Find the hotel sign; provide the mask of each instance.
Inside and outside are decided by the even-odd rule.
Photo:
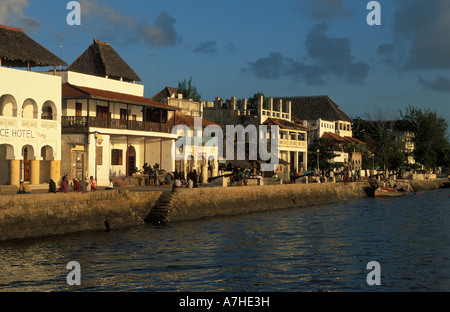
[[[47,135],[43,133],[37,132],[33,130],[12,129],[4,128],[0,128],[0,138],[9,138],[30,139],[34,139],[39,138],[46,139]]]

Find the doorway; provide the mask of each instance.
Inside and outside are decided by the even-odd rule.
[[[133,176],[131,175],[135,172],[136,164],[136,151],[134,147],[133,146],[129,146],[127,152],[127,176]]]
[[[28,147],[24,147],[23,152],[23,180],[26,182],[30,182],[30,180],[31,174],[30,176],[31,171],[30,160],[29,161],[30,156],[29,152]]]

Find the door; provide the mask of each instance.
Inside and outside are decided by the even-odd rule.
[[[23,155],[24,173],[24,181],[26,182],[30,182],[30,170],[31,172],[30,166],[30,162],[28,158],[28,149],[26,146],[23,151]]]
[[[136,152],[134,147],[132,146],[131,145],[128,149],[127,154],[127,176],[133,176],[131,175],[135,172],[134,170],[136,167]]]
[[[83,179],[84,167],[84,159],[85,157],[83,152],[72,151],[72,162],[71,179],[75,178],[79,180]]]
[[[76,102],[76,117],[82,117],[82,103]]]

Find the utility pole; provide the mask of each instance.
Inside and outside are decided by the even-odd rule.
[[[158,55],[152,54],[151,53],[153,65],[153,95],[155,95],[155,57]]]

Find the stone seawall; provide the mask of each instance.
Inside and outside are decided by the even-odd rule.
[[[143,225],[147,217],[162,195],[164,191],[141,191],[116,190],[87,193],[49,194],[5,195],[0,196],[0,241],[27,238],[67,234],[76,232],[105,230],[107,219],[111,229]],[[206,217],[247,213],[294,207],[305,207],[338,202],[356,198],[367,197],[367,192],[370,187],[369,183],[360,182],[346,184],[340,183],[323,183],[233,187],[228,188],[214,187],[209,187],[190,189],[179,189],[172,197],[167,217],[168,221],[177,221],[197,219]],[[421,191],[449,187],[449,179],[411,181],[411,185],[414,191]]]
[[[304,207],[337,202],[355,198],[367,197],[367,189],[371,186],[367,183],[360,182],[346,184],[340,183],[336,184],[332,183],[310,184],[294,184],[221,188],[179,189],[173,199],[171,208],[168,215],[168,221],[176,221],[193,219],[221,215],[229,215],[295,207]]]
[[[0,196],[0,241],[7,240],[65,234],[86,231],[106,230],[105,220],[108,221],[111,229],[145,224],[144,220],[162,192],[141,192],[115,191],[94,192],[85,194],[75,193],[8,195]]]

